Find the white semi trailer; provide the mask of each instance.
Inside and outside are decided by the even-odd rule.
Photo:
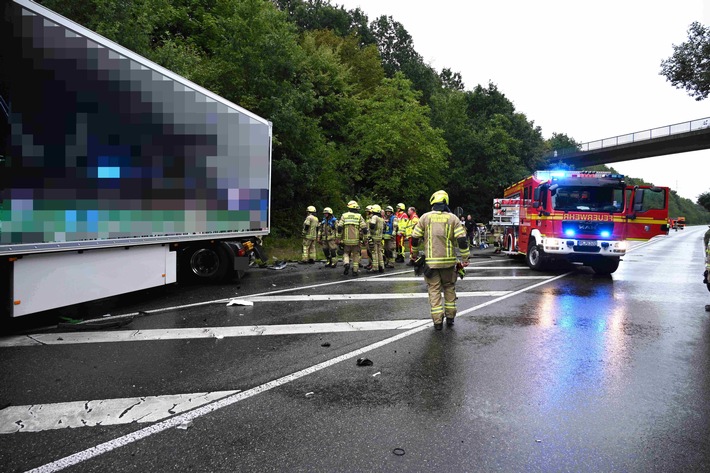
[[[25,0],[3,2],[0,43],[0,312],[5,316],[16,317],[176,282],[180,277],[215,281],[245,271],[263,236],[269,234],[271,186],[271,123],[129,50],[33,2]]]

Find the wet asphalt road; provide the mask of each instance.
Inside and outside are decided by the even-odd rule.
[[[542,472],[653,471],[671,472],[710,471],[710,312],[704,312],[710,294],[701,282],[703,267],[702,236],[706,227],[690,227],[630,251],[612,277],[599,277],[587,268],[564,268],[544,273],[529,272],[522,261],[478,251],[466,278],[457,284],[459,317],[455,326],[436,333],[429,324],[427,299],[413,296],[383,300],[371,295],[425,293],[424,281],[400,280],[413,275],[404,265],[372,279],[344,277],[341,269],[291,265],[283,270],[252,269],[243,280],[217,286],[171,287],[93,306],[85,310],[117,314],[145,311],[128,326],[106,332],[201,328],[215,336],[123,342],[90,341],[98,332],[87,333],[90,343],[0,347],[0,407],[238,390],[223,407],[215,404],[182,428],[145,431],[156,423],[133,423],[0,434],[0,464],[5,472],[42,467],[44,471],[58,471],[64,458],[73,458],[69,471],[538,471]],[[218,330],[238,326],[253,331],[284,324],[283,335],[226,336]],[[227,299],[267,293],[273,298],[250,306],[226,306]],[[381,323],[414,320],[408,329],[371,330]],[[281,296],[306,295],[334,296],[336,300],[279,300]],[[52,327],[29,332],[63,339]],[[372,360],[372,366],[356,366],[358,357]],[[505,295],[474,295],[479,291],[502,291]]]

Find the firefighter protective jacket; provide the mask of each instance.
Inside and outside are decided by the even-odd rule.
[[[412,231],[412,238],[423,238],[424,249],[427,263],[433,269],[445,268],[455,266],[457,262],[456,247],[458,247],[458,238],[466,238],[466,230],[455,215],[449,212],[429,211],[422,216]],[[463,261],[469,260],[469,250],[468,245],[466,241],[466,249],[459,249]]]
[[[383,234],[385,227],[385,220],[377,214],[373,214],[369,220],[370,235],[375,242],[380,242],[383,238]]]
[[[318,227],[318,219],[313,214],[309,214],[304,221],[302,235],[304,239],[311,240],[316,240],[317,231]]]
[[[320,223],[318,230],[318,241],[328,241],[335,240],[337,235],[336,228],[337,220],[332,214],[329,218],[324,217]]]
[[[343,213],[338,222],[338,236],[344,245],[356,245],[361,241],[362,235],[367,232],[367,226],[365,220],[359,213],[350,211]]]

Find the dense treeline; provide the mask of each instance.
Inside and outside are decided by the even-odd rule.
[[[501,194],[502,189],[540,166],[544,151],[575,143],[563,133],[544,141],[540,128],[516,109],[511,101],[492,83],[467,90],[460,74],[447,69],[437,72],[414,50],[412,38],[401,23],[384,16],[370,21],[360,9],[348,10],[324,0],[83,0],[43,0],[44,5],[273,122],[272,225],[276,234],[296,230],[307,205],[330,206],[340,215],[349,199],[395,205],[398,201],[425,210],[431,192],[444,187],[450,194],[452,206],[460,206],[479,221],[489,221],[492,198]]]

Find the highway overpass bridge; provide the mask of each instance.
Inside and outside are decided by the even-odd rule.
[[[543,157],[551,165],[561,162],[568,165],[572,165],[577,169],[589,166],[619,162],[706,149],[710,149],[710,117],[661,127],[604,139],[582,144],[577,148],[555,150]]]

